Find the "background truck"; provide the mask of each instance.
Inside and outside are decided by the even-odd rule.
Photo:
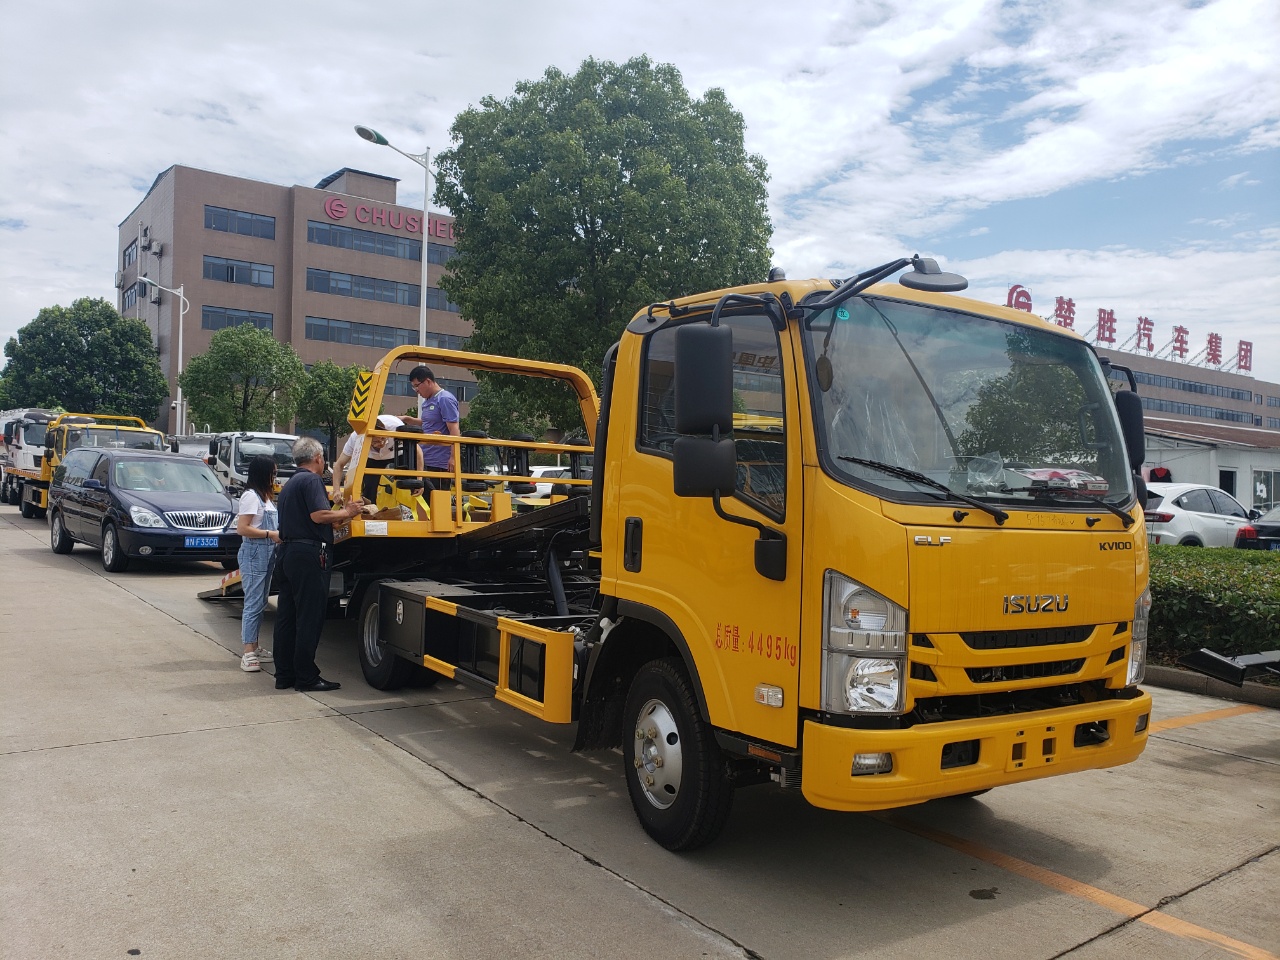
[[[0,501],[15,506],[20,505],[23,479],[26,475],[38,476],[44,451],[44,438],[48,422],[58,415],[54,410],[35,408],[20,408],[0,411],[0,428],[3,432],[3,452],[0,456]]]
[[[217,434],[209,440],[207,461],[233,498],[239,496],[244,492],[249,461],[255,456],[264,454],[272,457],[277,465],[277,483],[282,484],[297,471],[292,455],[292,445],[299,438],[295,435],[255,431],[247,432],[242,431]]]
[[[361,670],[375,689],[447,676],[491,691],[497,700],[551,723],[577,723],[575,749],[620,748],[632,807],[649,836],[673,851],[696,848],[718,835],[738,787],[772,782],[830,810],[866,811],[982,793],[996,786],[1132,761],[1145,747],[1151,702],[1142,689],[1150,598],[1140,468],[1144,455],[1141,402],[1079,336],[1027,314],[954,296],[967,282],[916,257],[894,261],[843,282],[783,279],[654,304],[639,313],[604,359],[600,400],[587,376],[574,367],[416,347],[394,349],[357,386],[348,421],[369,441],[392,377],[419,363],[558,380],[576,395],[593,448],[475,435],[433,440],[457,445],[452,476],[436,476],[429,520],[353,520],[336,530],[330,596],[359,620]],[[505,490],[489,490],[473,450],[486,445],[506,448],[508,480],[526,474],[533,453],[592,455],[592,475],[563,481],[573,493],[520,512]],[[419,434],[396,430],[397,458],[378,473],[408,484]],[[369,468],[361,455],[346,482],[357,490]]]
[[[164,449],[164,435],[150,427],[139,417],[103,414],[56,413],[45,410],[31,410],[4,426],[6,446],[14,450],[12,467],[5,470],[6,501],[19,507],[24,518],[44,518],[48,505],[48,488],[55,468],[67,452],[78,447]]]

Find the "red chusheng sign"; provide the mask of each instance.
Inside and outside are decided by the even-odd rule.
[[[344,198],[330,196],[324,201],[324,213],[330,220],[339,221],[345,220],[350,212],[357,223],[390,228],[411,233],[422,233],[422,216],[395,208],[359,203],[352,208]],[[452,240],[454,236],[453,223],[431,217],[427,226],[426,235]]]

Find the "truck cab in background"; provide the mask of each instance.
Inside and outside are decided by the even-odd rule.
[[[292,446],[298,439],[297,435],[257,431],[240,431],[217,434],[208,441],[207,462],[232,497],[238,497],[244,492],[249,462],[257,455],[270,455],[277,464],[277,484],[281,485],[297,471],[292,456]]]

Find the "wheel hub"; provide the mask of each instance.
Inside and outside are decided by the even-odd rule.
[[[383,656],[383,651],[379,641],[380,621],[380,607],[379,603],[372,603],[368,609],[362,627],[362,641],[367,662],[375,668],[381,663]]]
[[[636,743],[634,764],[640,786],[647,800],[657,809],[666,809],[674,803],[678,795],[682,776],[682,749],[679,729],[671,712],[662,701],[654,699],[645,703],[639,713],[635,733]]]

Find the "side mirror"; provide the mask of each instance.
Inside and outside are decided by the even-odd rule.
[[[211,440],[209,443],[208,450],[210,461],[217,456],[218,449],[218,440]]]
[[[672,447],[674,491],[680,497],[710,497],[717,491],[729,496],[736,486],[736,451],[730,434],[732,427],[732,330],[727,327],[693,324],[677,328],[675,338],[675,429],[679,434]]]
[[[1131,391],[1122,391],[1114,395],[1114,400],[1121,426],[1128,454],[1129,464],[1132,470],[1139,471],[1145,459],[1145,439],[1143,410],[1139,396]]]
[[[673,443],[673,474],[675,495],[681,497],[710,497],[718,491],[725,496],[731,495],[735,489],[737,468],[734,441],[730,438],[716,440],[706,437],[680,436]]]
[[[1260,519],[1262,512],[1255,508],[1251,508],[1247,513],[1248,519],[1252,521]]]
[[[103,483],[99,480],[95,478],[89,478],[84,481],[83,487],[87,490],[101,490],[105,489]]]

